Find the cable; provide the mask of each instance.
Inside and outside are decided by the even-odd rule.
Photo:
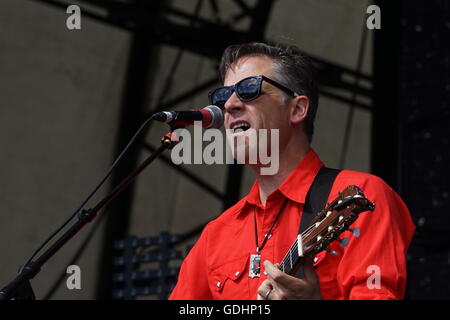
[[[86,249],[88,245],[100,226],[102,225],[103,220],[106,215],[101,215],[96,219],[95,223],[82,243],[73,256],[66,265],[74,265],[81,256]],[[56,280],[47,292],[48,293],[44,294],[42,300],[50,300],[53,295],[63,282],[63,281],[67,276],[66,270],[64,269]]]
[[[85,205],[94,195],[110,176],[112,172],[115,168],[124,155],[128,150],[134,142],[138,136],[143,130],[147,125],[155,117],[153,115],[145,121],[137,131],[130,141],[127,145],[115,160],[105,176],[100,182],[82,203],[76,211],[54,232],[46,239],[42,245],[38,247],[32,255],[27,261],[21,268],[19,272],[25,268],[42,249],[71,221],[75,218],[80,211]]]

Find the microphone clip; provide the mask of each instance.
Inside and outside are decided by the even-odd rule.
[[[170,150],[175,147],[175,145],[179,143],[180,141],[177,137],[175,132],[173,131],[177,128],[173,128],[171,125],[171,131],[163,136],[161,139],[161,144],[165,144],[169,150]]]

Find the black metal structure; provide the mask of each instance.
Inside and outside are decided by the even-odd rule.
[[[117,253],[112,264],[118,269],[113,276],[113,299],[128,300],[136,299],[138,297],[152,296],[157,296],[159,300],[167,299],[174,286],[175,286],[179,268],[170,265],[170,262],[176,261],[181,262],[183,255],[181,251],[172,248],[174,244],[180,241],[181,237],[163,232],[158,236],[154,237],[139,238],[131,236],[116,242],[114,248]],[[152,268],[146,268],[142,266],[152,262],[157,264]]]
[[[66,9],[68,5],[76,4],[80,6],[83,16],[130,32],[132,36],[128,65],[123,96],[116,150],[121,150],[137,128],[149,114],[160,110],[165,106],[177,105],[205,91],[219,81],[216,76],[191,88],[185,92],[176,92],[175,96],[168,100],[163,94],[170,89],[185,50],[217,62],[224,48],[230,44],[249,41],[264,41],[266,28],[274,0],[234,0],[227,2],[234,4],[236,11],[226,17],[221,10],[220,0],[196,0],[191,13],[175,7],[176,1],[120,0],[32,0]],[[354,108],[371,109],[372,89],[372,78],[360,72],[328,62],[318,57],[312,57],[318,71],[321,85],[321,94],[350,105]],[[113,299],[113,264],[114,244],[128,236],[129,217],[133,203],[133,191],[131,187],[122,197],[114,202],[113,208],[106,213],[106,229],[103,247],[103,256],[99,274],[98,299]],[[221,200],[224,209],[235,203],[239,198],[243,169],[241,165],[231,165],[227,167],[227,176],[225,190],[221,191],[209,183],[196,176],[183,167],[174,165],[168,158],[163,156],[164,162],[202,188],[210,195]],[[158,60],[158,48],[164,45],[179,48],[170,71],[156,104],[149,111],[147,108],[152,80],[152,63]],[[139,147],[133,149],[127,157],[127,161],[121,164],[113,179],[113,185],[134,168],[141,152],[148,152],[157,149],[150,143],[146,142],[144,134]],[[203,224],[185,233],[182,238],[186,241],[197,235],[203,229]],[[208,7],[212,17],[203,17],[199,14],[204,6]],[[234,25],[245,21],[247,27],[238,29]],[[366,41],[365,36],[360,41]],[[152,96],[158,96],[153,91]]]
[[[400,137],[399,134],[399,120],[400,116],[399,103],[399,72],[400,52],[401,48],[400,43],[400,25],[401,1],[378,1],[378,5],[382,8],[382,29],[375,31],[374,42],[374,58],[373,71],[374,81],[372,123],[372,172],[381,177],[391,186],[398,186],[399,181],[397,176],[399,160],[399,155],[398,150]]]
[[[373,163],[374,173],[384,178],[400,193],[410,210],[417,228],[408,256],[408,284],[406,298],[413,299],[448,299],[450,295],[450,243],[448,235],[450,231],[450,219],[448,213],[450,205],[450,170],[448,166],[450,159],[450,64],[449,59],[450,47],[447,40],[450,36],[450,2],[437,0],[426,1],[379,1],[383,16],[383,29],[376,32],[374,77],[375,81],[373,123]]]

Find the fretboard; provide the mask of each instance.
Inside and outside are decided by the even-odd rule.
[[[280,264],[280,269],[284,272],[290,275],[292,271],[298,262],[301,257],[303,257],[303,253],[302,236],[298,235],[296,239],[288,251]]]

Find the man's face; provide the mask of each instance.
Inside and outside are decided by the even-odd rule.
[[[247,139],[245,145],[239,145],[236,138],[244,136],[248,137],[252,130],[243,131],[239,129],[235,131],[236,126],[240,124],[245,123],[258,134],[260,129],[267,129],[269,138],[268,148],[271,149],[270,140],[270,130],[278,128],[280,137],[279,146],[281,152],[287,136],[292,128],[290,125],[289,108],[285,102],[287,100],[285,94],[278,88],[263,80],[261,95],[256,99],[248,102],[241,102],[234,92],[225,104],[225,127],[231,133],[228,138],[230,143],[235,143],[237,150],[246,150],[247,154],[251,149],[257,146],[250,144]],[[252,76],[262,75],[275,80],[273,67],[274,63],[270,58],[264,57],[246,57],[239,60],[227,71],[224,81],[224,86],[230,86],[247,77]],[[271,143],[279,143],[277,141]]]

